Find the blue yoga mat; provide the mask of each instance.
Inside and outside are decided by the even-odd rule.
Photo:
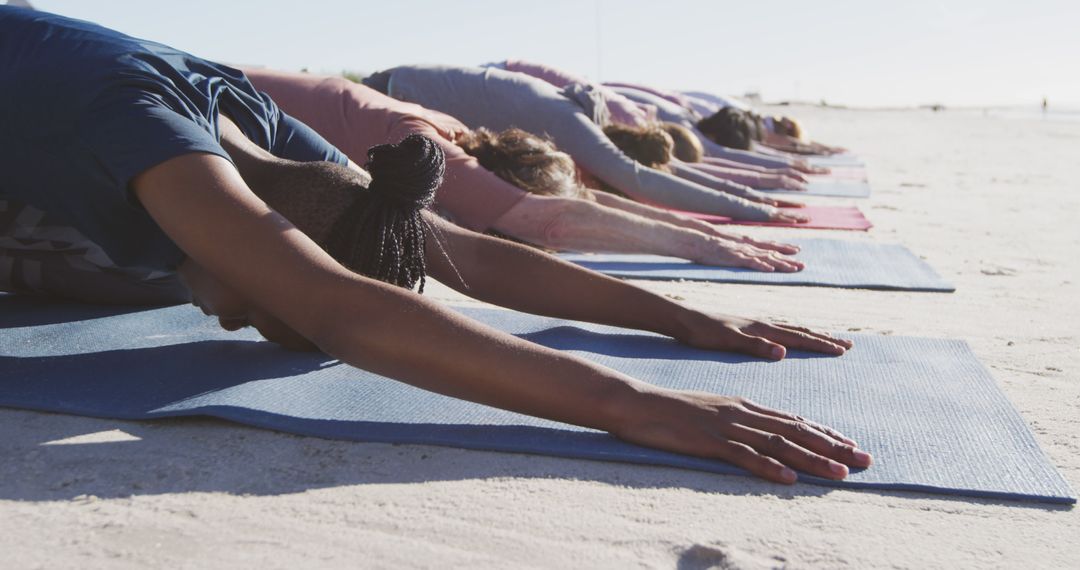
[[[760,190],[764,192],[778,194],[801,195],[850,198],[866,198],[870,196],[871,190],[869,183],[861,180],[838,179],[836,180],[814,180],[808,183],[806,191],[798,191],[782,189],[768,189]]]
[[[139,419],[189,415],[211,415],[250,425],[313,436],[364,441],[428,444],[679,467],[728,474],[746,474],[730,464],[657,451],[621,442],[607,434],[503,411],[430,393],[340,364],[323,355],[288,352],[258,339],[252,330],[226,333],[193,308],[185,306],[126,313],[110,309],[47,305],[0,296],[0,405],[119,419]],[[875,465],[838,482],[803,476],[803,482],[851,488],[894,489],[1063,503],[1076,502],[1073,492],[1040,450],[1028,428],[963,341],[857,335],[855,348],[839,359],[795,352],[782,362],[767,362],[731,354],[692,349],[653,334],[538,317],[494,309],[461,309],[466,315],[543,345],[575,353],[654,384],[742,396],[822,421],[846,433],[875,455]]]
[[[562,258],[599,272],[623,278],[658,280],[685,280],[730,283],[830,287],[931,292],[953,292],[956,288],[941,277],[926,263],[902,245],[856,241],[821,239],[793,239],[784,241],[800,246],[801,250],[795,257],[806,264],[805,270],[793,273],[768,273],[739,268],[714,267],[696,264],[682,259],[659,256],[628,254],[560,254]]]

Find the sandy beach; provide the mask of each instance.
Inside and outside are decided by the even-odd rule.
[[[746,568],[1080,568],[1080,508],[897,492],[839,490],[803,484],[787,487],[751,479],[670,469],[423,446],[364,444],[291,436],[202,418],[135,423],[0,409],[0,568],[287,568]],[[1038,442],[1075,489],[1080,489],[1080,187],[1076,179],[1080,122],[967,111],[868,111],[796,107],[785,111],[803,119],[815,138],[849,147],[868,161],[874,195],[857,202],[876,226],[868,233],[748,228],[745,232],[777,238],[814,236],[904,243],[957,285],[956,294],[899,293],[819,288],[641,282],[644,287],[682,298],[691,305],[755,317],[771,317],[838,332],[966,339],[1035,432]],[[470,302],[442,286],[432,286],[429,295],[448,302]],[[814,204],[844,204],[850,201],[820,198]]]

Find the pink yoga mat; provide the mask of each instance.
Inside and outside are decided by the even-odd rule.
[[[726,224],[800,228],[811,229],[828,229],[862,231],[866,231],[873,226],[856,206],[837,207],[833,206],[808,206],[801,208],[782,208],[783,211],[807,216],[811,219],[805,223],[787,223],[734,220],[728,217],[688,212],[681,212],[692,217],[717,224]]]

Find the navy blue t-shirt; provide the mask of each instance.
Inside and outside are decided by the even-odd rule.
[[[219,143],[218,112],[231,118],[250,140],[279,157],[299,161],[327,160],[346,165],[347,158],[308,127],[280,111],[269,97],[256,91],[240,71],[191,56],[161,44],[133,38],[94,24],[28,9],[0,6],[0,198],[28,204],[69,225],[95,243],[117,266],[170,272],[185,256],[135,200],[128,185],[137,174],[171,158],[190,153],[209,153],[229,158]]]

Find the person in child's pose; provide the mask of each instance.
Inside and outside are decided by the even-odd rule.
[[[807,221],[805,216],[761,203],[762,195],[743,185],[719,179],[710,187],[644,166],[624,154],[601,130],[607,123],[607,108],[600,93],[592,91],[589,85],[573,84],[561,90],[549,83],[525,74],[495,68],[407,65],[378,72],[364,79],[365,85],[392,97],[451,115],[472,129],[485,128],[496,131],[516,127],[535,134],[548,134],[559,149],[568,154],[586,174],[633,200],[672,209],[725,216],[741,220],[770,221],[789,223]]]
[[[572,159],[546,138],[514,128],[496,132],[483,129],[472,130],[451,116],[392,98],[344,78],[247,68],[245,74],[257,89],[269,95],[281,109],[304,122],[345,154],[360,162],[370,146],[398,140],[410,134],[423,134],[441,146],[447,159],[447,176],[435,196],[435,209],[458,224],[479,232],[493,232],[542,247],[583,252],[646,253],[685,258],[702,264],[746,267],[761,271],[797,271],[804,267],[797,259],[785,255],[798,252],[796,246],[751,238],[725,231],[721,227],[605,192],[595,192],[584,185]],[[635,135],[651,132],[656,127],[634,127]],[[661,152],[670,153],[671,138],[667,138]]]
[[[584,360],[485,327],[418,295],[427,273],[475,297],[534,313],[657,331],[698,347],[739,350],[781,359],[787,346],[841,355],[851,343],[803,329],[702,313],[523,247],[463,230],[425,212],[444,169],[441,149],[423,136],[410,137],[395,147],[376,147],[369,154],[368,173],[348,164],[339,152],[255,91],[241,73],[152,42],[138,40],[95,25],[48,14],[0,7],[0,163],[0,195],[5,213],[15,211],[14,231],[3,233],[2,289],[128,302],[112,284],[124,283],[147,303],[188,297],[227,328],[254,325],[265,337],[293,347],[315,347],[343,361],[433,391],[510,410],[608,431],[627,441],[693,455],[728,460],[772,481],[791,483],[797,470],[829,478],[845,478],[849,466],[867,466],[872,459],[849,439],[826,427],[737,397],[663,390]],[[93,292],[81,292],[79,280],[96,281]],[[30,250],[54,255],[23,255]]]

